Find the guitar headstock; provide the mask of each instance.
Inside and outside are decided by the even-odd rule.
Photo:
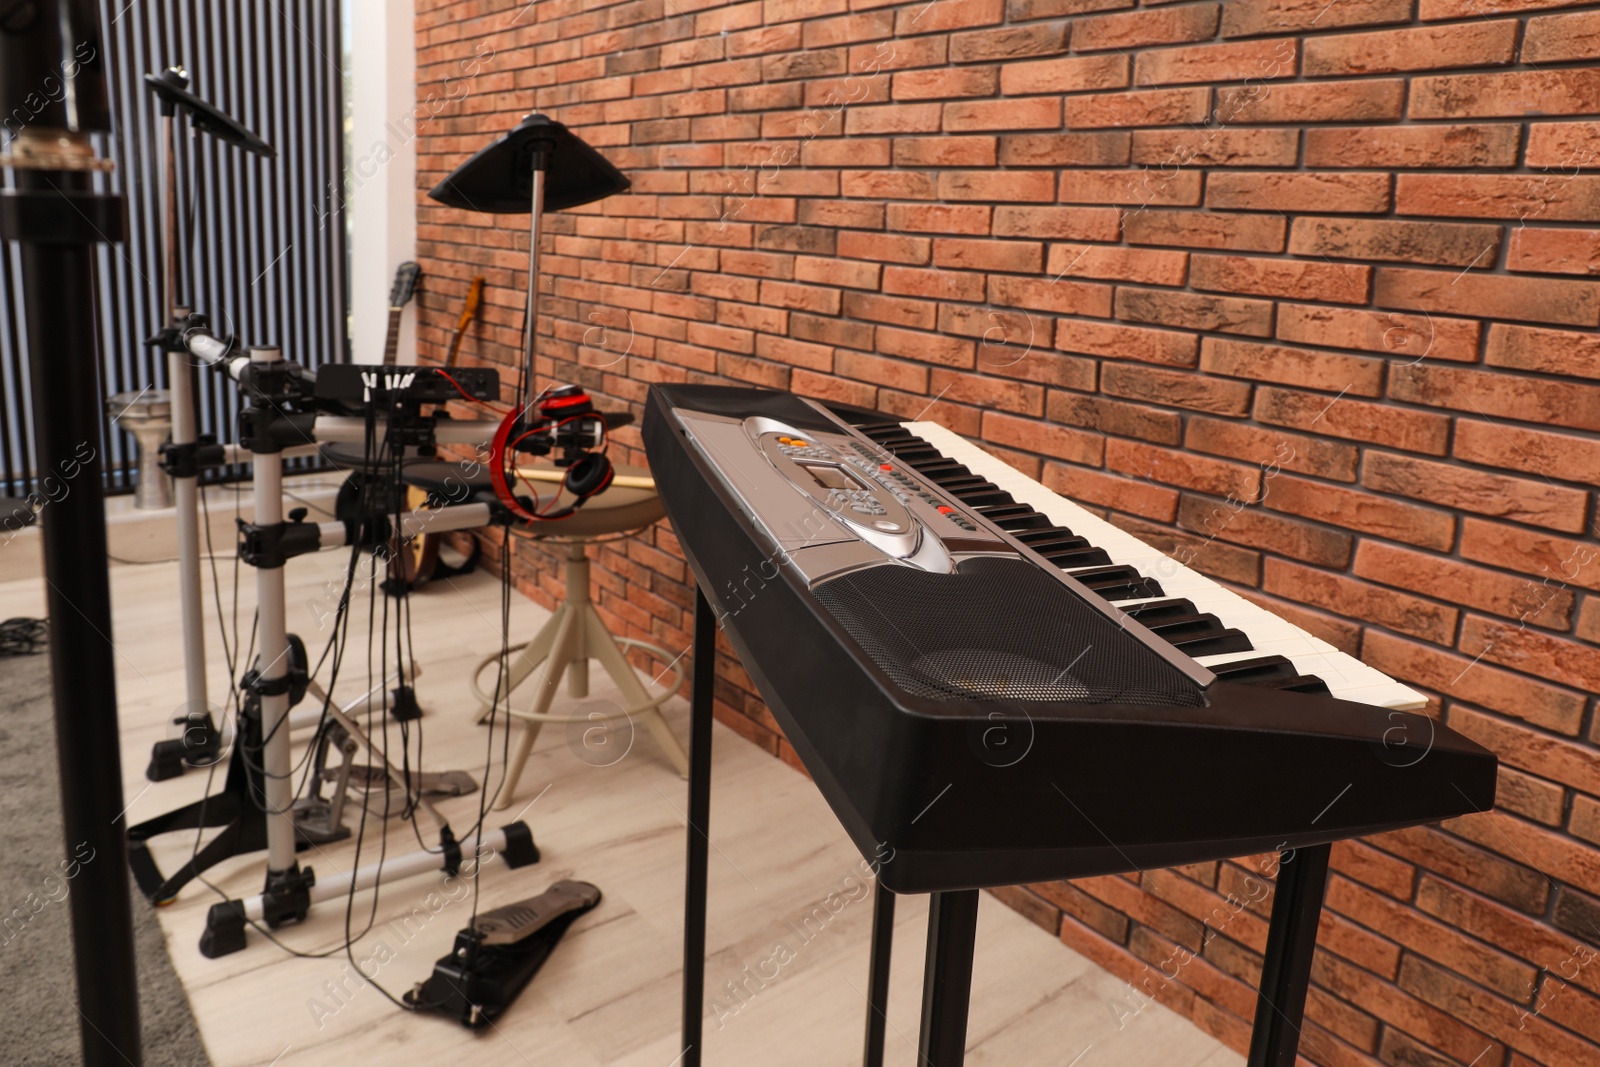
[[[405,306],[412,298],[421,275],[421,268],[416,262],[406,261],[397,268],[389,302],[391,308],[400,308]]]

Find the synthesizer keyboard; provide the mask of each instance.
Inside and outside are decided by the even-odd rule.
[[[757,388],[658,385],[651,388],[644,431],[657,488],[698,581],[741,660],[823,794],[864,855],[886,857],[879,878],[894,892],[948,891],[1113,873],[1312,845],[1489,809],[1495,793],[1496,758],[1424,714],[1422,697],[1077,507],[933,423],[900,424]]]

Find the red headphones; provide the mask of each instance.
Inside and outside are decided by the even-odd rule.
[[[539,401],[537,424],[531,430],[523,426],[523,411],[513,410],[503,418],[492,442],[489,469],[496,495],[511,513],[529,522],[553,521],[569,517],[590,498],[601,492],[611,484],[615,472],[609,457],[605,454],[607,425],[604,416],[595,411],[588,395],[579,386],[561,386]],[[583,452],[567,469],[555,498],[564,490],[576,497],[571,504],[553,512],[528,510],[515,495],[508,475],[507,454],[515,455],[515,445],[528,437],[546,433],[554,436],[562,426],[582,420],[591,420],[598,425],[598,449]],[[515,440],[511,435],[521,429]]]

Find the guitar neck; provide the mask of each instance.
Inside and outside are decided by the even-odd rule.
[[[403,307],[390,307],[389,312],[389,319],[384,354],[383,365],[388,366],[395,365],[403,312]]]

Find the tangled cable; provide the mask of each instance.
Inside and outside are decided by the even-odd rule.
[[[48,643],[48,622],[44,619],[19,617],[6,620],[0,624],[0,656],[15,656],[39,654],[46,650]]]

